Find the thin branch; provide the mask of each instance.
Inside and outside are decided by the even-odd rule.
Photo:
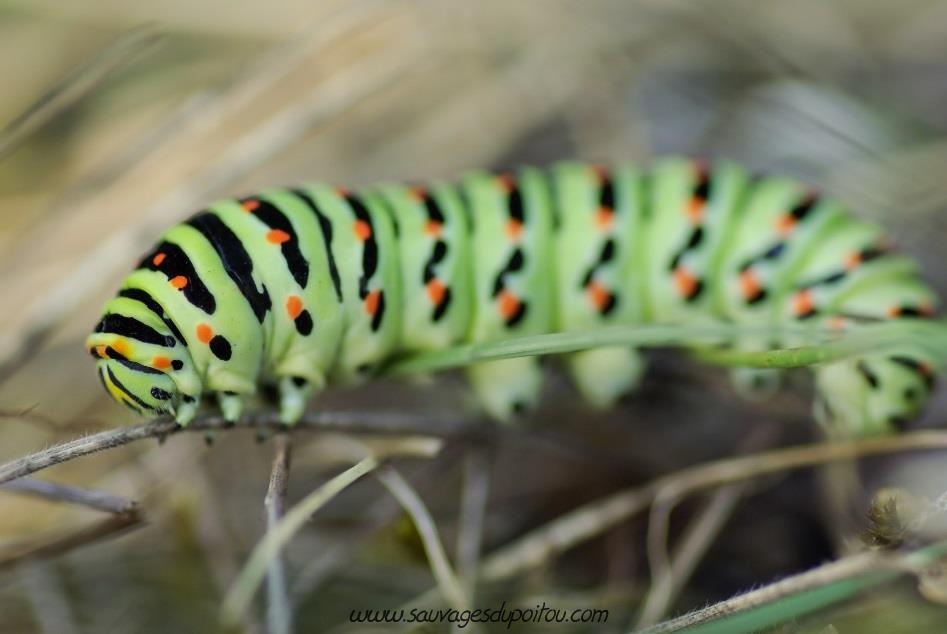
[[[272,531],[268,531],[262,540],[255,547],[241,573],[231,586],[223,601],[221,609],[221,618],[227,625],[235,625],[248,608],[254,594],[265,576],[269,562],[308,521],[314,513],[353,483],[379,466],[377,459],[373,456],[368,456],[322,485],[303,499],[280,520]]]
[[[661,490],[652,503],[647,532],[647,554],[651,575],[651,587],[641,609],[637,627],[643,627],[659,621],[728,517],[750,483],[745,481],[718,489],[689,527],[672,562],[668,554],[668,537],[671,515],[678,499],[666,500]],[[742,445],[740,454],[754,454],[775,442],[770,428],[764,426],[755,431]]]
[[[895,555],[871,551],[844,558],[752,591],[638,632],[638,634],[668,634],[684,631],[728,616],[749,612],[805,593],[809,600],[803,605],[796,605],[792,612],[796,617],[841,600],[908,572],[918,574],[931,564],[947,554],[947,542],[942,541],[913,552]],[[780,622],[786,615],[785,610],[781,612],[774,611],[766,615],[760,614],[753,625],[746,621],[722,631],[735,632],[759,631]]]
[[[290,634],[292,630],[292,610],[288,596],[285,566],[281,554],[277,553],[270,559],[267,572],[267,622],[269,634]],[[279,521],[283,517],[288,486],[288,481],[291,458],[291,444],[289,436],[281,434],[275,438],[276,450],[267,493],[264,502],[265,514],[268,534],[275,531]]]
[[[649,560],[652,560],[652,583],[640,611],[637,627],[644,627],[655,623],[660,620],[677,597],[698,563],[732,514],[739,501],[751,484],[744,482],[726,486],[715,492],[699,513],[696,519],[691,523],[677,548],[671,561],[662,566],[656,566],[649,547]],[[651,537],[652,527],[658,524],[649,523],[649,538]],[[669,513],[671,509],[661,506],[662,513]],[[664,539],[661,539],[661,548],[665,548]],[[652,513],[659,507],[655,504],[652,508]]]
[[[137,511],[137,502],[101,491],[84,489],[71,486],[27,478],[23,478],[12,482],[8,482],[0,486],[3,490],[19,494],[37,497],[55,502],[65,502],[112,514],[125,514]]]
[[[6,552],[0,551],[0,570],[22,562],[55,557],[79,547],[110,537],[142,525],[143,519],[140,513],[136,511],[114,515],[94,523],[86,527],[39,545],[30,544],[7,548]]]
[[[0,160],[4,159],[27,138],[61,112],[97,88],[109,75],[139,59],[144,52],[156,44],[163,37],[152,25],[146,25],[134,28],[126,32],[116,41],[95,55],[85,60],[0,131]]]
[[[216,414],[200,417],[183,428],[167,417],[140,424],[108,430],[56,445],[7,463],[0,466],[0,483],[8,482],[64,462],[147,438],[163,438],[183,431],[202,432],[210,430],[245,429],[269,429],[275,431],[286,431],[275,412],[266,412],[233,426]],[[340,411],[336,412],[318,412],[307,414],[293,427],[293,431],[338,431],[352,433],[364,432],[390,434],[416,433],[437,436],[452,436],[462,432],[485,433],[489,428],[482,420],[447,414],[429,414],[417,415],[389,412],[368,412]]]
[[[420,497],[410,484],[392,467],[387,466],[375,473],[378,479],[399,502],[411,518],[420,536],[434,576],[447,603],[460,612],[470,608],[462,587],[448,559],[434,521]]]
[[[641,486],[622,491],[584,505],[532,531],[511,544],[497,550],[483,561],[480,578],[491,581],[504,579],[538,565],[646,509],[660,492],[669,500],[679,499],[696,492],[761,476],[819,464],[870,455],[919,450],[947,449],[947,432],[922,431],[895,436],[846,442],[833,442],[805,445],[716,461],[684,469],[657,479]]]

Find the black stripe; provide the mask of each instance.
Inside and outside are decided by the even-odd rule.
[[[592,281],[598,268],[597,264],[590,267],[586,273],[580,281],[579,288],[585,290]]]
[[[616,254],[616,244],[614,238],[608,238],[603,245],[599,258],[599,263],[604,264],[613,260]]]
[[[372,318],[371,327],[372,332],[376,331],[380,328],[385,310],[386,306],[385,295],[384,291],[379,291],[379,295],[377,309]]]
[[[856,365],[856,369],[863,377],[871,389],[876,390],[880,384],[878,378],[871,370],[864,361],[859,361]]]
[[[148,374],[154,374],[159,375],[164,374],[164,372],[130,360],[121,356],[115,356],[116,352],[109,347],[109,359],[115,361],[132,370],[142,372]]]
[[[697,176],[695,185],[692,191],[692,196],[700,200],[705,201],[710,197],[710,171],[708,165],[702,161],[697,161],[695,164]]]
[[[170,400],[172,397],[171,393],[170,393],[155,386],[151,388],[150,392],[152,397],[158,400]]]
[[[604,306],[600,309],[600,313],[602,316],[606,316],[613,312],[617,306],[618,300],[617,296],[613,293],[609,293],[608,298]]]
[[[443,260],[447,253],[447,247],[446,243],[439,239],[435,244],[431,255],[424,267],[422,277],[425,284],[436,276],[434,269],[435,266]]]
[[[506,327],[510,328],[515,326],[525,318],[527,311],[528,307],[527,302],[521,301],[516,312],[505,322]]]
[[[361,299],[368,295],[368,283],[378,269],[378,245],[371,216],[364,204],[355,194],[343,196],[348,203],[356,219],[366,223],[370,230],[370,236],[363,242],[362,261],[362,275],[359,281],[359,291]]]
[[[515,272],[523,269],[525,262],[525,256],[523,250],[519,248],[515,248],[505,268],[506,272]]]
[[[691,250],[697,248],[703,240],[704,236],[703,226],[697,226],[693,231],[687,244],[686,249]]]
[[[119,381],[110,368],[106,367],[106,371],[109,378],[117,389],[118,389],[129,398],[143,408],[148,410],[152,410],[154,409],[137,396],[132,393]]]
[[[390,221],[392,226],[394,236],[396,239],[400,238],[401,233],[401,229],[396,212],[394,210],[393,204],[384,194],[376,197],[376,203],[383,209],[385,214]]]
[[[525,215],[525,207],[522,194],[518,186],[514,185],[513,189],[509,192],[508,209],[510,218],[524,223]]]
[[[614,186],[611,180],[606,178],[602,184],[599,197],[599,203],[600,207],[604,207],[613,210],[615,209],[615,199]]]
[[[935,379],[932,373],[925,370],[923,365],[918,360],[905,356],[891,356],[890,358],[893,362],[897,363],[921,376],[928,390],[933,390]]]
[[[696,281],[696,285],[691,293],[684,298],[688,302],[693,302],[697,300],[702,294],[705,288],[705,285],[703,279],[699,279]]]
[[[166,275],[169,280],[180,275],[187,279],[187,285],[181,290],[190,303],[209,315],[215,314],[216,302],[214,296],[200,278],[191,260],[181,247],[171,242],[163,241],[141,260],[137,268],[161,272]],[[160,253],[165,256],[160,265],[154,265],[153,258]]]
[[[177,340],[183,345],[187,345],[183,335],[172,320],[166,316],[162,307],[148,292],[142,289],[132,288],[122,289],[117,296],[128,298],[140,302],[164,322]]]
[[[433,221],[440,223],[445,223],[445,218],[434,195],[424,191],[424,203],[428,218]]]
[[[432,314],[432,319],[435,323],[441,320],[444,316],[451,302],[452,296],[451,290],[449,287],[445,289],[442,301],[434,307]]]
[[[259,322],[263,321],[266,313],[273,305],[264,285],[260,292],[253,278],[253,261],[240,239],[222,220],[218,215],[212,212],[205,212],[192,217],[186,223],[200,232],[215,250],[226,272],[236,285],[249,304]]]
[[[174,337],[163,335],[153,328],[134,318],[114,313],[107,313],[96,327],[95,332],[116,334],[146,343],[166,347],[173,347],[175,342]]]
[[[338,302],[341,304],[343,300],[341,280],[336,261],[332,249],[333,232],[331,222],[321,211],[316,204],[313,198],[301,190],[290,190],[307,205],[316,217],[321,230],[330,273]]]
[[[298,236],[289,218],[280,211],[276,206],[265,200],[254,198],[258,205],[252,212],[253,216],[257,217],[272,229],[278,229],[289,235],[290,239],[280,245],[282,254],[289,270],[294,279],[301,288],[305,289],[308,281],[309,273],[309,264],[301,252]]]
[[[818,201],[818,197],[814,195],[809,195],[793,208],[790,213],[794,219],[800,221],[806,218],[812,210]]]

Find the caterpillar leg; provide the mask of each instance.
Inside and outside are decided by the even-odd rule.
[[[625,347],[608,347],[588,350],[569,355],[567,363],[574,384],[585,400],[590,404],[599,408],[607,408],[638,385],[645,369],[645,361],[638,351]]]
[[[200,398],[184,394],[176,408],[175,413],[175,421],[184,428],[196,415],[199,407]]]
[[[509,422],[517,415],[534,407],[538,399],[542,384],[542,373],[537,358],[523,357],[476,364],[467,369],[467,374],[476,396],[489,415],[501,421]]]
[[[738,367],[730,371],[730,378],[736,392],[745,399],[753,401],[765,400],[773,396],[779,389],[782,383],[782,374],[779,370],[764,368]]]
[[[281,377],[278,384],[280,420],[287,425],[293,425],[298,422],[305,410],[308,402],[312,397],[324,385],[324,379],[294,375]]]
[[[245,396],[237,393],[224,391],[217,394],[218,403],[223,417],[227,422],[234,423],[239,419],[243,412],[245,405]]]

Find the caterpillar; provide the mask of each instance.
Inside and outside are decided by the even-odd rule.
[[[894,250],[878,226],[855,217],[840,203],[788,178],[753,175],[734,163],[667,158],[644,170],[626,162],[609,166],[564,161],[545,170],[526,166],[510,173],[470,172],[454,183],[436,182],[424,186],[388,183],[353,191],[322,184],[266,189],[253,196],[219,201],[166,232],[126,279],[86,343],[106,391],[117,401],[144,415],[172,414],[182,426],[194,417],[202,397],[214,396],[226,420],[239,419],[247,399],[263,387],[277,388],[281,420],[290,425],[300,418],[310,397],[330,382],[365,379],[392,355],[440,349],[453,344],[622,324],[695,324],[713,320],[744,324],[817,323],[836,328],[869,321],[928,318],[934,314],[936,295],[920,278],[916,262]],[[876,434],[899,428],[921,410],[932,390],[936,362],[919,350],[903,349],[815,366],[815,418],[852,434]],[[488,415],[504,421],[534,406],[543,378],[536,358],[524,357],[475,364],[466,369],[473,390]],[[615,346],[570,353],[564,362],[579,393],[593,405],[608,406],[636,385],[645,366],[637,349]]]

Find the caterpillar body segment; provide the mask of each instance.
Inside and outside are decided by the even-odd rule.
[[[525,168],[514,174],[471,173],[462,178],[460,187],[467,201],[472,232],[472,257],[474,309],[468,339],[477,342],[550,332],[555,329],[557,308],[554,296],[556,275],[552,239],[552,210],[549,190],[544,175],[535,168]],[[541,388],[542,374],[537,357],[522,357],[472,365],[467,373],[475,393],[489,414],[501,421],[534,406]]]
[[[919,278],[916,262],[894,251],[877,226],[858,219],[841,205],[788,178],[755,177],[733,164],[667,158],[646,169],[628,164],[603,166],[568,161],[545,171],[526,167],[511,173],[471,172],[454,184],[439,182],[424,186],[389,183],[353,192],[321,184],[265,190],[254,196],[218,202],[165,233],[126,280],[87,342],[105,388],[116,400],[143,414],[171,413],[183,425],[193,418],[201,398],[216,398],[227,420],[239,418],[247,399],[269,385],[276,388],[284,422],[298,421],[309,398],[328,383],[364,379],[391,356],[520,336],[631,324],[700,324],[725,321],[756,327],[730,344],[745,350],[799,344],[789,336],[761,336],[759,326],[808,322],[840,329],[857,323],[887,319],[922,319],[932,315],[937,297]],[[919,349],[905,348],[815,367],[817,418],[845,433],[881,433],[900,426],[920,410],[932,390],[935,362]],[[536,404],[543,379],[537,358],[518,358],[472,365],[466,370],[475,393],[490,416],[503,421]],[[637,350],[618,346],[567,354],[566,365],[580,393],[593,405],[607,406],[636,385],[645,366]],[[734,372],[738,387],[760,391],[773,387],[774,372],[743,369]]]
[[[644,179],[639,169],[627,164],[617,165],[610,169],[571,161],[555,166],[552,173],[555,219],[555,258],[558,278],[556,288],[558,307],[557,331],[585,330],[615,324],[644,323],[646,315],[646,286],[644,276],[636,273],[644,263],[643,254],[646,247],[644,227]],[[572,380],[587,402],[599,407],[607,407],[638,383],[644,368],[642,357],[637,351],[626,347],[608,347],[572,353],[566,360]]]

